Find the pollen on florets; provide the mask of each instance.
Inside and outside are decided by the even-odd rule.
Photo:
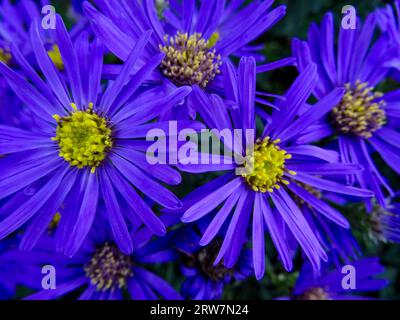
[[[95,252],[91,260],[85,265],[84,270],[88,278],[90,278],[91,283],[96,287],[98,291],[105,291],[109,290],[113,291],[117,289],[126,289],[129,278],[133,276],[132,266],[133,268],[133,262],[131,257],[122,253],[116,245],[106,242],[103,246],[99,247]]]
[[[57,45],[53,45],[52,49],[48,51],[48,54],[50,58],[54,64],[59,70],[63,70],[64,68],[64,66],[59,48]]]
[[[197,33],[190,35],[178,32],[174,37],[165,36],[165,46],[160,45],[160,50],[165,53],[161,66],[164,75],[171,79],[177,86],[192,85],[196,84],[203,88],[220,73],[221,59],[220,55],[216,55],[216,50],[212,48],[218,40],[218,33],[214,33],[208,40],[203,39],[201,34]]]
[[[280,189],[281,184],[285,185],[289,184],[289,181],[284,179],[284,175],[286,172],[292,175],[297,174],[294,172],[286,169],[285,164],[286,160],[290,159],[292,156],[278,146],[279,140],[271,141],[270,137],[266,137],[265,139],[256,141],[254,148],[254,152],[249,156],[249,163],[244,166],[248,165],[252,168],[248,172],[241,174],[247,183],[254,191],[265,192],[273,192],[273,189]]]
[[[334,126],[339,133],[345,134],[349,134],[364,138],[371,138],[374,132],[380,129],[386,122],[386,114],[383,108],[385,101],[379,99],[384,95],[380,92],[374,92],[374,87],[368,87],[368,83],[357,81],[354,85],[348,84],[345,85],[346,92],[341,102],[333,110],[331,116]]]
[[[112,131],[109,126],[106,119],[96,114],[93,110],[93,104],[89,104],[88,110],[78,110],[75,104],[71,104],[74,110],[69,116],[63,117],[56,115],[53,116],[57,122],[56,136],[52,140],[57,141],[59,148],[59,156],[69,162],[71,166],[75,166],[79,168],[90,167],[92,172],[102,163],[112,146]]]
[[[60,222],[61,218],[61,214],[58,212],[56,212],[49,224],[47,229],[50,234],[54,232],[57,228]]]
[[[10,52],[6,49],[4,49],[0,48],[0,62],[4,62],[5,64],[9,64],[9,61],[10,63],[12,57]]]

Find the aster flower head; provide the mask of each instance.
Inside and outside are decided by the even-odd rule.
[[[203,247],[199,245],[202,233],[206,229],[202,227],[205,223],[204,219],[199,223],[199,227],[191,226],[186,226],[179,229],[174,237],[176,246],[181,255],[181,263],[180,265],[182,273],[186,278],[182,285],[181,290],[182,296],[197,300],[206,300],[221,299],[225,286],[235,281],[243,281],[251,275],[253,267],[252,266],[251,251],[247,249],[240,254],[238,261],[233,268],[228,268],[221,262],[214,266],[214,262],[222,243],[222,238],[217,237],[209,244]]]
[[[160,74],[154,74],[154,80],[167,82],[175,86],[197,86],[209,90],[221,90],[221,85],[217,80],[223,61],[232,55],[248,55],[261,48],[249,46],[249,43],[275,24],[285,15],[285,6],[280,6],[272,9],[273,1],[253,1],[247,5],[244,0],[234,1],[211,0],[198,2],[194,0],[176,1],[167,1],[164,6],[157,8],[156,1],[152,0],[138,1],[122,1],[117,5],[113,5],[112,1],[100,1],[95,1],[99,11],[88,2],[84,3],[84,11],[91,21],[93,30],[106,44],[109,50],[122,60],[126,60],[132,44],[136,42],[139,36],[147,30],[154,30],[146,53],[151,56],[160,52],[166,53],[159,67]],[[196,105],[188,102],[182,110],[164,108],[165,113],[163,117],[168,118],[193,117],[196,113]],[[283,61],[284,64],[291,61]]]
[[[165,234],[165,226],[142,197],[138,190],[158,204],[167,208],[178,208],[181,204],[179,199],[161,183],[178,184],[181,179],[179,173],[167,165],[149,165],[146,156],[146,144],[143,140],[149,130],[166,126],[162,123],[149,123],[155,116],[160,104],[174,104],[190,93],[190,88],[182,87],[165,95],[156,89],[143,90],[141,84],[163,59],[163,54],[158,54],[147,61],[132,75],[129,70],[139,60],[150,37],[150,33],[144,33],[131,53],[120,75],[103,90],[100,82],[103,62],[103,48],[99,41],[89,42],[85,33],[73,44],[59,15],[57,19],[56,38],[65,68],[67,79],[63,79],[47,54],[38,30],[38,22],[31,26],[31,42],[44,79],[38,76],[17,48],[13,53],[27,77],[27,79],[0,62],[0,70],[13,90],[36,117],[36,124],[27,130],[5,125],[1,126],[0,142],[1,166],[0,198],[9,200],[0,210],[5,217],[0,223],[0,239],[28,223],[21,242],[21,248],[31,250],[56,213],[61,212],[60,226],[57,232],[57,250],[71,256],[78,250],[96,218],[96,209],[99,202],[104,200],[115,241],[123,253],[130,253],[133,249],[128,226],[144,223],[154,234],[161,235]],[[187,127],[202,128],[198,123],[188,122],[181,125]]]
[[[30,262],[24,267],[29,271],[20,276],[19,282],[35,290],[37,292],[25,298],[31,300],[46,300],[55,299],[79,292],[79,300],[122,300],[127,298],[136,300],[177,299],[182,299],[174,288],[153,271],[148,270],[149,265],[167,263],[176,259],[177,255],[168,236],[153,241],[143,233],[148,234],[149,230],[145,228],[138,232],[141,241],[135,243],[135,248],[131,254],[125,254],[119,248],[109,230],[108,223],[102,217],[96,221],[96,225],[72,259],[54,252],[55,240],[45,235],[34,250],[21,256],[21,263],[26,259]],[[41,286],[42,270],[43,265],[50,265],[54,267],[57,273],[57,287],[53,290],[43,290]],[[105,208],[100,208],[103,213]]]
[[[346,273],[342,273],[342,266],[335,266],[331,264],[325,264],[322,270],[316,274],[309,263],[305,263],[301,270],[292,295],[289,299],[294,300],[355,300],[370,299],[366,296],[360,296],[360,294],[365,294],[370,292],[379,291],[388,285],[388,281],[382,278],[382,274],[385,270],[383,266],[379,263],[379,259],[375,257],[367,257],[354,261],[349,264],[355,272],[356,278],[356,284],[355,288],[347,288],[343,287],[343,279]]]
[[[400,173],[399,143],[399,134],[397,129],[393,124],[400,115],[398,108],[398,90],[387,93],[380,92],[377,87],[384,79],[390,70],[390,62],[394,57],[393,44],[384,33],[374,37],[377,30],[378,20],[375,13],[368,16],[363,24],[358,20],[356,30],[340,28],[338,38],[338,44],[336,49],[332,14],[327,12],[320,26],[312,24],[309,30],[307,41],[293,40],[293,52],[298,61],[298,69],[303,72],[310,64],[315,63],[318,67],[319,82],[313,93],[316,98],[320,99],[329,92],[338,87],[345,87],[345,92],[340,102],[336,104],[328,114],[317,123],[307,129],[299,140],[306,143],[323,139],[329,137],[333,137],[343,162],[361,164],[366,170],[350,178],[351,182],[357,181],[360,186],[374,191],[380,205],[385,205],[384,189],[392,196],[392,190],[373,161],[372,154],[375,150],[394,171]],[[368,203],[370,209],[372,204]]]
[[[306,102],[318,83],[317,69],[314,63],[304,70],[284,96],[276,104],[279,109],[270,116],[261,110],[255,108],[255,89],[256,73],[255,60],[251,58],[242,58],[237,72],[231,64],[227,64],[224,74],[225,93],[232,108],[227,108],[217,96],[207,97],[201,90],[194,88],[194,96],[203,111],[201,115],[211,128],[215,128],[221,131],[226,128],[256,131],[256,110],[267,124],[261,134],[243,138],[243,145],[233,144],[226,146],[249,161],[239,165],[235,163],[228,164],[221,160],[220,164],[199,165],[195,164],[181,165],[181,169],[191,172],[227,171],[225,174],[194,191],[185,198],[185,212],[182,218],[182,222],[193,222],[207,215],[215,209],[219,208],[200,241],[200,245],[207,245],[213,240],[224,222],[230,220],[221,248],[214,264],[223,260],[227,268],[233,267],[239,256],[252,217],[252,234],[253,256],[255,272],[258,279],[262,278],[265,269],[264,242],[264,231],[269,232],[286,270],[292,269],[292,254],[285,237],[287,233],[296,241],[317,270],[320,266],[321,260],[327,260],[327,255],[296,202],[298,197],[316,210],[320,214],[342,227],[349,228],[347,220],[336,210],[307,190],[304,185],[317,189],[361,197],[371,197],[373,192],[352,187],[338,181],[349,174],[359,172],[361,166],[338,163],[338,153],[308,144],[297,143],[297,138],[311,125],[330,110],[342,98],[343,88],[333,90],[311,109],[298,117],[299,110],[305,106]],[[236,175],[238,167],[244,169],[250,164],[249,168]],[[254,146],[253,151],[249,155],[250,146]]]

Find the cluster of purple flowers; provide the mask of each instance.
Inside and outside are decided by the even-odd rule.
[[[376,159],[381,157],[393,174],[400,174],[400,91],[381,92],[379,84],[389,78],[398,81],[400,68],[400,31],[399,2],[371,13],[363,22],[358,18],[355,29],[340,28],[336,37],[332,13],[327,13],[320,24],[311,24],[306,40],[292,39],[292,56],[276,61],[264,61],[263,46],[253,42],[284,18],[287,9],[271,0],[164,0],[118,1],[114,0],[74,1],[69,14],[76,23],[69,31],[60,15],[54,14],[54,29],[43,28],[41,10],[49,1],[19,0],[0,0],[0,300],[14,297],[18,284],[34,290],[26,299],[55,299],[66,295],[86,299],[220,299],[226,285],[251,278],[263,279],[266,272],[266,243],[272,243],[283,267],[288,273],[294,269],[294,259],[304,259],[304,265],[290,299],[345,299],[358,298],[341,287],[341,266],[351,263],[358,271],[358,288],[354,293],[380,290],[388,283],[378,277],[384,270],[376,257],[364,257],[341,206],[362,201],[371,236],[378,241],[400,242],[400,211],[395,186],[390,186]],[[254,137],[241,137],[239,146],[219,136],[220,145],[237,157],[248,159],[244,163],[224,162],[224,157],[200,152],[192,153],[185,159],[220,158],[220,163],[203,164],[199,161],[166,164],[149,162],[147,151],[153,142],[146,138],[151,129],[168,131],[169,121],[176,121],[178,127],[199,133],[204,129],[255,132]],[[283,95],[257,91],[257,75],[285,67],[296,67],[299,75]],[[178,263],[183,282],[170,285],[152,265]],[[206,177],[205,182],[178,197],[175,192],[183,177]],[[57,286],[51,290],[44,289],[41,268],[51,264],[57,271]]]

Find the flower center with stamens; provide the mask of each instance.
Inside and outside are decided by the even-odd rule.
[[[57,122],[56,136],[51,139],[57,141],[60,149],[59,156],[69,162],[71,166],[75,166],[79,168],[91,167],[92,174],[102,162],[112,147],[112,132],[108,125],[107,120],[93,112],[93,104],[90,104],[88,109],[83,111],[77,109],[76,104],[71,104],[74,110],[69,116],[61,118],[58,114],[53,116]]]
[[[368,83],[362,83],[358,80],[355,85],[345,84],[346,92],[341,102],[333,110],[331,115],[334,126],[339,133],[345,134],[349,134],[364,138],[371,138],[373,133],[381,128],[386,122],[386,113],[382,107],[386,104],[383,100],[377,101],[384,95],[380,92],[373,92],[373,87],[368,87]]]
[[[178,32],[174,37],[165,36],[165,46],[160,45],[160,50],[165,53],[161,66],[164,75],[171,79],[177,86],[192,85],[196,84],[203,88],[220,73],[221,59],[220,55],[216,55],[216,50],[212,48],[218,40],[218,33],[214,33],[208,41],[204,39],[201,34],[197,33],[189,36],[187,33],[182,33]]]
[[[4,49],[0,48],[0,62],[5,62],[3,63],[8,64],[10,61],[12,57],[10,53],[7,49]]]
[[[64,68],[64,66],[59,48],[57,45],[53,45],[52,49],[48,51],[48,54],[50,58],[54,64],[59,70],[63,70]]]
[[[211,242],[208,246],[204,247],[193,256],[188,257],[186,261],[187,266],[192,267],[197,266],[202,272],[205,275],[214,281],[218,281],[223,279],[227,276],[232,276],[234,271],[225,267],[223,261],[220,261],[215,267],[213,264],[217,256],[222,244],[222,240],[218,238]]]
[[[330,296],[329,295],[323,288],[319,287],[314,287],[316,288],[311,288],[302,294],[296,297],[297,300],[331,300]]]
[[[123,254],[116,245],[110,244],[106,242],[104,245],[96,250],[91,260],[85,265],[84,270],[93,285],[96,286],[98,291],[105,291],[109,290],[113,291],[116,289],[126,289],[129,278],[133,276],[132,266],[133,268],[133,262],[131,257]]]
[[[393,241],[392,237],[394,236],[394,241],[397,242],[398,235],[396,226],[400,223],[399,216],[392,212],[391,211],[393,208],[390,204],[386,209],[377,204],[376,203],[373,207],[372,213],[366,216],[364,225],[366,225],[367,229],[367,234],[371,240],[372,240],[376,243],[381,242],[385,243]]]
[[[249,162],[244,164],[247,172],[241,174],[251,188],[255,191],[266,192],[273,192],[274,188],[279,189],[281,184],[289,185],[289,181],[284,179],[284,175],[286,172],[294,176],[296,173],[285,168],[285,164],[286,160],[291,158],[291,155],[277,145],[281,141],[279,140],[271,141],[269,136],[262,140],[257,140],[255,145],[253,154],[249,156]]]

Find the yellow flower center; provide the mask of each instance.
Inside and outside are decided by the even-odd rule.
[[[246,168],[249,164],[248,172],[241,174],[251,188],[255,191],[266,192],[273,192],[273,189],[279,189],[281,184],[287,185],[290,182],[284,179],[284,175],[286,172],[294,176],[296,173],[285,168],[285,164],[286,160],[291,158],[290,154],[283,150],[277,145],[280,141],[279,139],[271,142],[270,137],[267,137],[263,140],[257,140],[255,145],[253,154],[249,156],[249,163],[244,165]]]
[[[385,101],[378,101],[376,100],[384,95],[380,92],[373,92],[373,87],[368,87],[368,83],[362,83],[358,81],[354,84],[356,85],[346,84],[346,92],[340,104],[333,109],[332,114],[333,125],[339,133],[345,134],[349,134],[365,138],[370,138],[374,132],[380,129],[386,122],[386,113],[382,107],[385,105]]]
[[[48,55],[55,65],[59,70],[63,70],[64,69],[64,65],[62,59],[61,54],[57,45],[53,45],[52,50],[50,50],[48,51]]]
[[[90,103],[88,110],[82,111],[77,110],[76,104],[71,104],[74,110],[69,116],[62,118],[58,115],[53,116],[56,120],[58,125],[56,131],[56,137],[52,138],[55,141],[57,141],[60,149],[59,156],[69,162],[71,166],[75,166],[79,168],[91,167],[92,174],[98,166],[102,163],[112,146],[112,132],[108,125],[107,120],[93,112],[93,104]]]
[[[8,64],[10,61],[12,57],[9,51],[5,49],[0,48],[0,62],[5,62],[3,63]]]
[[[220,73],[221,59],[220,55],[216,55],[216,50],[212,48],[218,40],[220,34],[214,33],[208,41],[204,39],[201,34],[197,33],[190,36],[186,33],[182,33],[178,32],[174,37],[165,36],[166,45],[160,45],[160,50],[166,54],[161,65],[161,68],[165,76],[169,77],[177,86],[190,85],[197,84],[203,88]]]
[[[106,242],[104,245],[96,250],[91,260],[85,265],[84,270],[88,278],[90,278],[92,284],[97,287],[97,291],[105,291],[109,290],[113,291],[118,288],[122,289],[127,287],[128,279],[133,276],[132,266],[134,265],[131,257],[122,253],[117,246]]]

